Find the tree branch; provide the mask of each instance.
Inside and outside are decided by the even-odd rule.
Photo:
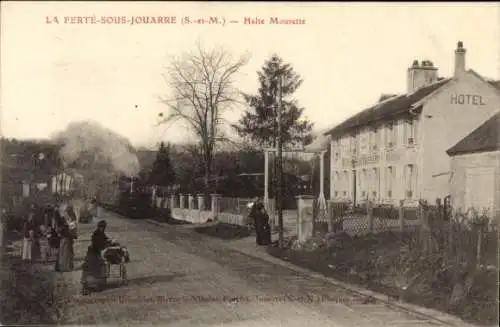
[[[184,120],[197,135],[206,175],[210,172],[213,159],[214,148],[217,142],[222,141],[219,137],[220,127],[224,120],[222,115],[224,110],[236,102],[240,94],[234,86],[233,77],[247,61],[242,58],[233,62],[228,52],[221,50],[205,51],[198,41],[196,53],[186,54],[180,59],[173,59],[167,69],[168,78],[164,77],[171,90],[171,99],[164,99],[160,101],[168,107],[170,113],[159,124],[178,119]]]

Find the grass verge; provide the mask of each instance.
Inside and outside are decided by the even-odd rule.
[[[350,284],[354,284],[387,295],[391,298],[398,299],[423,307],[431,308],[457,316],[466,321],[485,326],[497,325],[498,319],[498,309],[497,304],[498,290],[497,285],[498,271],[480,271],[474,276],[470,292],[456,305],[450,305],[450,300],[453,290],[455,281],[445,277],[436,277],[436,268],[425,264],[418,266],[419,276],[409,289],[402,292],[402,278],[394,273],[394,267],[401,258],[400,242],[402,238],[394,233],[384,233],[384,235],[369,235],[362,237],[351,237],[346,234],[337,235],[334,240],[326,241],[321,238],[316,238],[299,248],[295,246],[294,239],[288,239],[283,250],[274,245],[268,247],[268,252],[273,256],[294,264]]]

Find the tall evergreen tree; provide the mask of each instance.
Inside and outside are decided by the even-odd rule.
[[[171,186],[175,181],[175,174],[170,157],[170,145],[165,146],[164,142],[161,142],[154,162],[149,177],[150,182],[154,185],[163,186]]]
[[[283,145],[308,145],[312,140],[311,132],[313,124],[307,120],[301,117],[304,110],[293,97],[294,92],[299,88],[303,81],[290,64],[286,63],[277,55],[273,55],[270,59],[265,62],[261,71],[257,72],[260,85],[257,94],[244,94],[244,98],[248,106],[248,108],[237,124],[233,125],[233,127],[241,137],[250,137],[251,140],[263,146],[270,146],[275,147],[277,142],[277,113],[276,106],[278,94],[278,83],[280,76],[282,81],[282,139]]]

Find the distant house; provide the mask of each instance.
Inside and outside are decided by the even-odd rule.
[[[50,183],[52,194],[68,195],[71,191],[75,190],[78,184],[83,182],[83,176],[79,174],[75,173],[65,172],[61,172],[51,177]]]
[[[447,150],[447,154],[451,157],[451,169],[452,173],[451,182],[452,186],[451,199],[453,207],[465,210],[472,208],[479,210],[487,209],[500,220],[500,112],[498,112],[451,148]]]

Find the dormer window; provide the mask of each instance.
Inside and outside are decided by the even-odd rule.
[[[375,151],[378,149],[379,137],[378,129],[376,127],[371,129],[370,133],[369,146],[369,150],[374,151]]]
[[[409,119],[405,121],[404,132],[404,139],[406,143],[407,146],[413,146],[415,143],[415,133],[416,125],[414,120],[410,119]]]

